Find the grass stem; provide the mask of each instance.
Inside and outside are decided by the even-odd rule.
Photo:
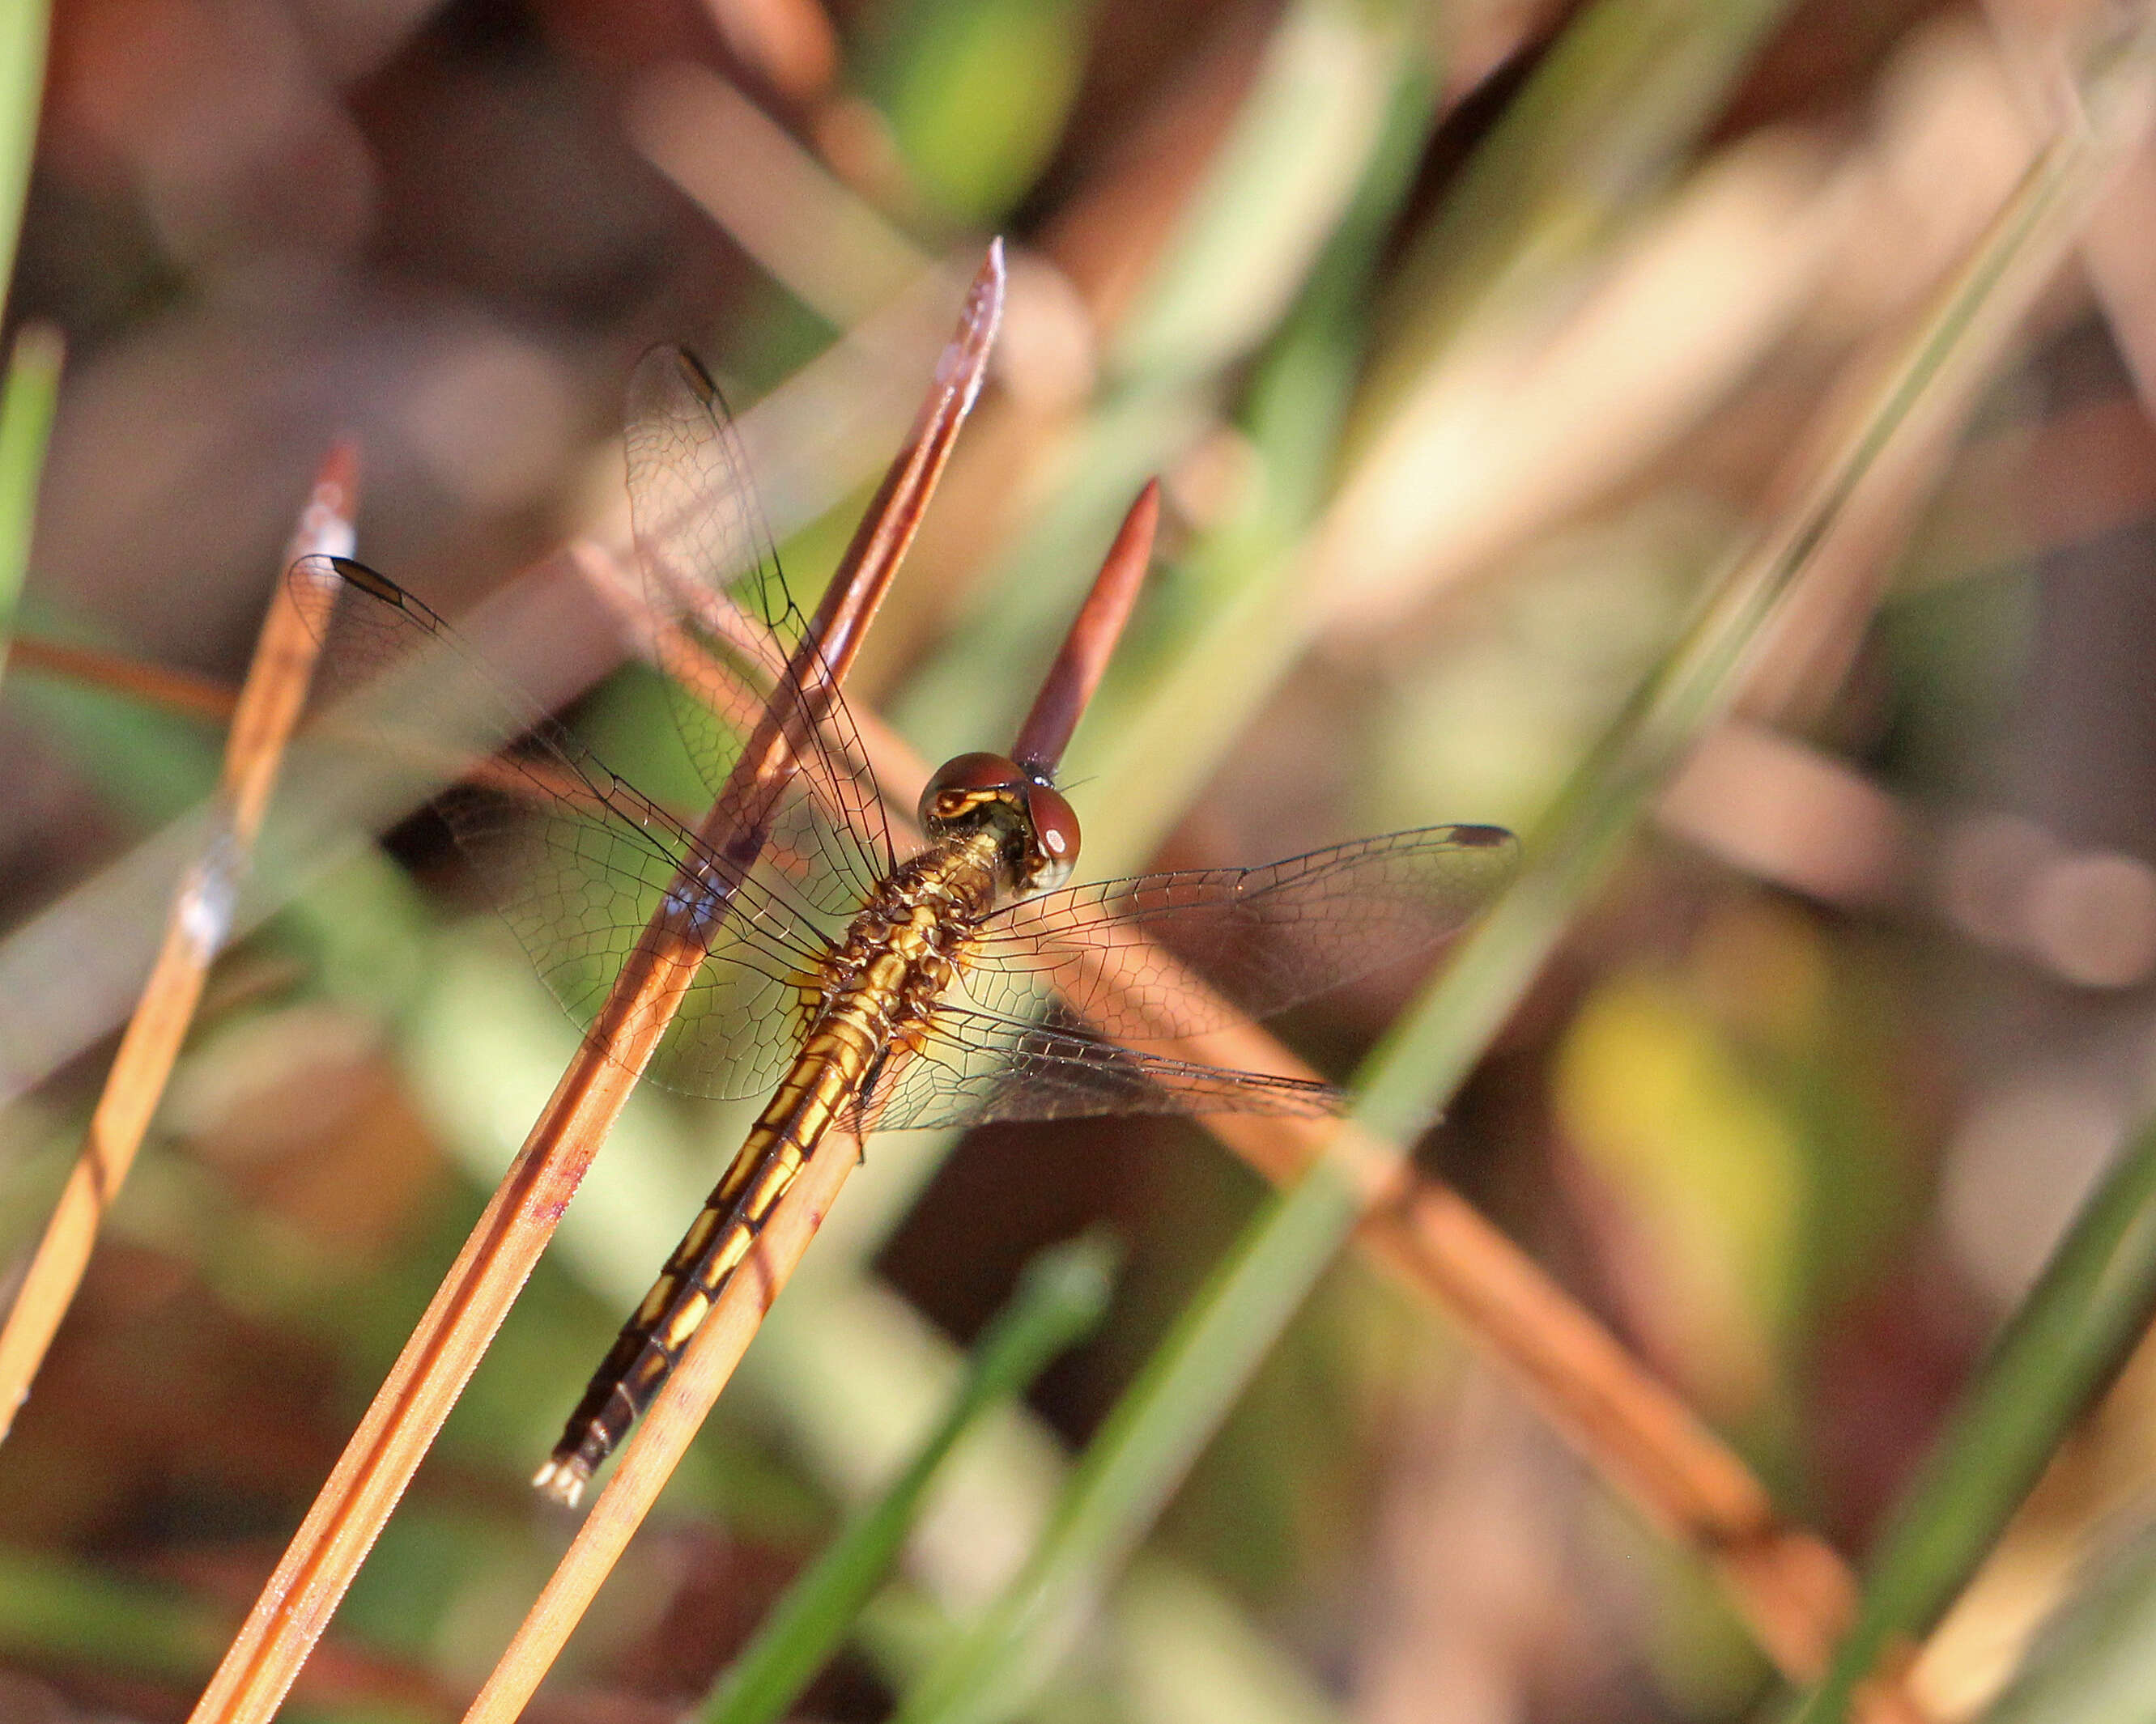
[[[80,1152],[0,1332],[0,1438],[4,1438],[86,1270],[100,1226],[127,1175],[188,1030],[211,963],[229,935],[229,913],[264,814],[286,741],[305,698],[318,647],[286,585],[277,582],[230,726],[211,837],[174,898],[162,945],[108,1074]],[[357,475],[353,452],[340,445],[325,461],[290,547],[291,557],[350,551]]]

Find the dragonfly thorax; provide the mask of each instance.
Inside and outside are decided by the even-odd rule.
[[[1060,885],[1070,877],[1078,854],[1080,831],[1075,813],[1043,772],[1023,767],[1007,757],[985,752],[958,755],[939,768],[923,791],[918,811],[924,832],[934,840],[986,829],[997,837],[999,895],[1006,899],[1024,898]]]

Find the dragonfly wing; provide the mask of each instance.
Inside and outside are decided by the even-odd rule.
[[[1321,1117],[1340,1111],[1341,1093],[1328,1085],[1212,1066],[1118,1045],[1088,1031],[1057,1008],[1040,1023],[1024,1023],[952,1006],[939,1008],[916,1047],[865,1099],[863,1117],[870,1128],[963,1127],[990,1121],[1039,1120],[1126,1113],[1232,1113]]]
[[[593,1024],[627,959],[654,917],[685,903],[681,882],[698,849],[694,837],[669,817],[629,824],[620,817],[634,793],[618,786],[603,808],[579,813],[557,798],[540,804],[504,793],[501,772],[489,787],[456,786],[435,803],[549,989],[579,1027]],[[774,900],[757,869],[733,885],[731,906],[644,1070],[653,1080],[689,1093],[730,1099],[762,1094],[775,1084],[795,1054],[804,1021],[798,982],[821,955],[819,931]]]
[[[1079,1023],[1118,1043],[1176,1040],[1248,1018],[1262,1018],[1358,977],[1422,956],[1462,925],[1509,875],[1517,862],[1517,840],[1496,827],[1455,825],[1408,831],[1348,844],[1258,868],[1157,873],[1067,889],[1015,905],[991,916],[969,948],[960,1003],[996,1018],[1042,1022],[1052,1000]]]
[[[799,981],[828,954],[837,925],[799,894],[779,858],[766,856],[746,866],[726,863],[678,820],[621,778],[556,723],[501,684],[441,618],[387,578],[346,561],[310,557],[293,566],[291,590],[325,643],[319,680],[328,696],[357,690],[327,728],[336,736],[362,738],[370,758],[419,759],[436,775],[464,769],[465,777],[435,803],[547,985],[577,1022],[588,1026],[649,922],[665,908],[708,937],[708,952],[648,1070],[657,1080],[696,1094],[738,1097],[767,1090],[793,1056],[799,1033]],[[473,762],[458,746],[501,752]]]
[[[626,437],[629,490],[637,548],[650,598],[658,662],[668,674],[685,746],[715,795],[726,798],[732,767],[760,724],[777,725],[793,754],[789,777],[773,806],[737,809],[746,822],[772,826],[776,844],[814,862],[813,893],[819,908],[834,914],[855,909],[894,864],[882,803],[834,678],[815,654],[800,651],[808,623],[792,594],[759,509],[739,435],[717,387],[692,355],[665,346],[644,356],[630,384]]]

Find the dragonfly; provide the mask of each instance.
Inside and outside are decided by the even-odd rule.
[[[1343,1096],[1325,1083],[1206,1065],[1174,1051],[1191,1039],[1291,1005],[1429,950],[1460,927],[1509,875],[1517,847],[1502,828],[1446,824],[1352,842],[1265,866],[1160,872],[1073,886],[1081,824],[1046,760],[984,752],[961,753],[931,776],[904,843],[763,526],[738,433],[707,372],[683,350],[648,354],[632,382],[625,446],[633,526],[684,745],[732,818],[691,830],[501,680],[435,612],[388,577],[347,558],[303,558],[290,581],[326,637],[324,677],[335,688],[371,679],[413,652],[500,750],[435,803],[551,991],[588,1033],[617,971],[656,917],[702,949],[693,977],[644,1066],[645,1077],[698,1096],[767,1099],[742,1145],[600,1365],[534,1483],[570,1505],[650,1403],[788,1188],[827,1134],[1124,1112],[1232,1112],[1313,1116],[1337,1111]],[[786,743],[781,767],[738,784],[743,752],[776,731]],[[1168,950],[1208,986],[1173,986],[1152,954]]]

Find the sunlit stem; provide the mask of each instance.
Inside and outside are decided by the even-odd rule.
[[[1055,767],[1097,685],[1127,622],[1149,563],[1159,515],[1159,486],[1158,480],[1148,481],[1129,511],[1086,599],[1019,729],[1010,757],[1023,766],[1050,774]]]

